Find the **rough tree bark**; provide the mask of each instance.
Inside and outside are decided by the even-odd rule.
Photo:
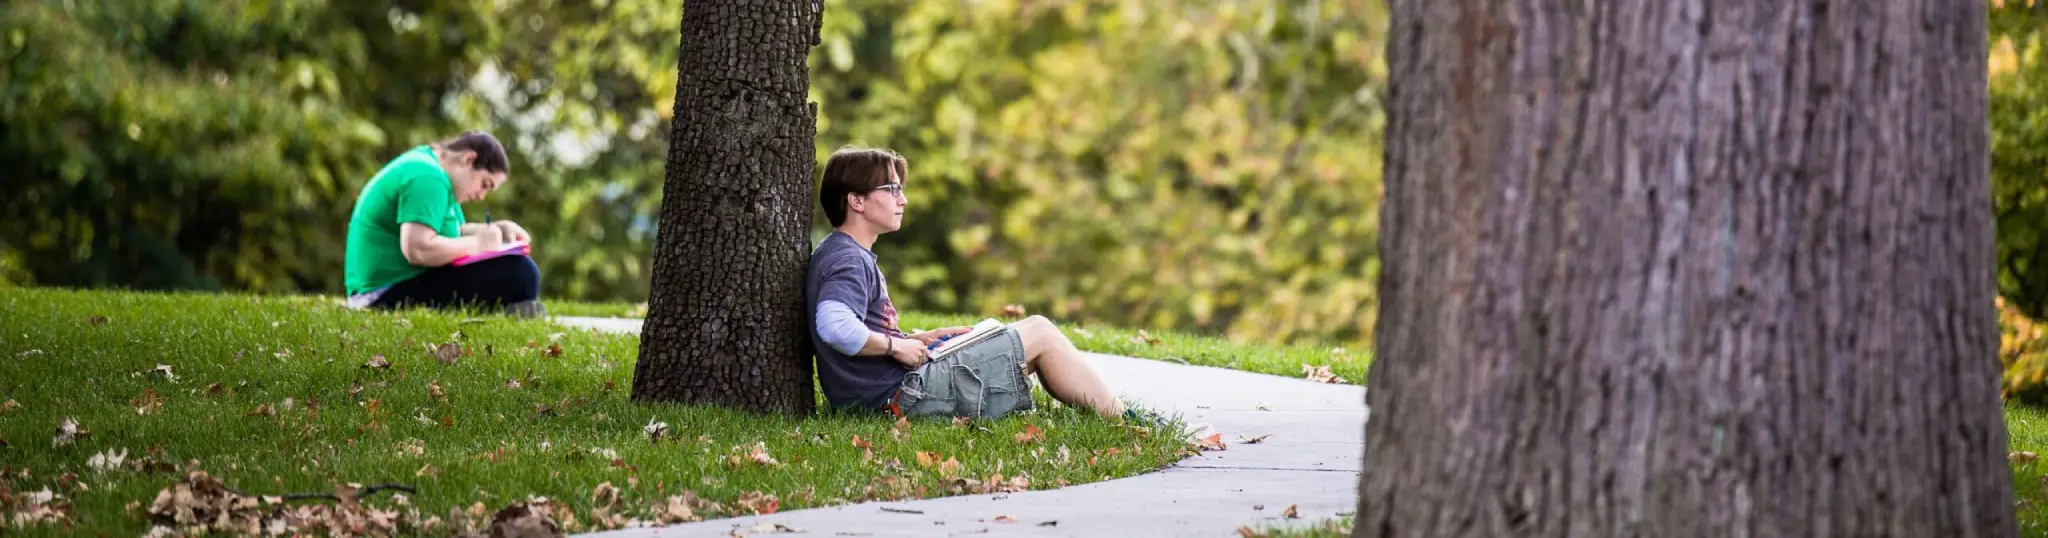
[[[1624,0],[1595,2],[1440,0],[1392,0],[1381,304],[1370,384],[1357,536],[2008,536],[2016,532],[1998,392],[1986,100],[1985,2],[1945,0]]]
[[[690,0],[683,14],[677,91],[652,275],[652,289],[632,391],[633,399],[703,403],[767,412],[810,413],[816,406],[802,305],[809,246],[816,109],[808,100],[807,51],[818,43],[821,5],[818,0]]]

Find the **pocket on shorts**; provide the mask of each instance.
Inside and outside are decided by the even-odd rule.
[[[900,402],[901,410],[907,416],[929,416],[950,414],[956,406],[956,399],[951,387],[950,372],[934,372],[929,368],[920,368],[907,374],[900,387],[902,394]]]

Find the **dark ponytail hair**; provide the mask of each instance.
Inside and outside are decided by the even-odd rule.
[[[437,143],[440,147],[453,151],[472,151],[476,156],[471,166],[476,169],[491,173],[509,173],[509,160],[503,147],[496,138],[487,132],[471,130]]]

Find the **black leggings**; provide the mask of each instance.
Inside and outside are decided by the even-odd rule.
[[[431,308],[474,307],[496,308],[538,298],[540,275],[538,265],[527,256],[507,255],[462,266],[445,266],[433,268],[388,288],[370,307],[376,309],[423,307]]]

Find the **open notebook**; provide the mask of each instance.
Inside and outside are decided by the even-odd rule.
[[[969,332],[961,334],[945,341],[932,351],[929,356],[929,360],[937,360],[950,354],[955,351],[965,348],[973,344],[989,339],[997,334],[1005,325],[1001,322],[992,318],[987,318],[975,324]]]
[[[455,266],[462,266],[490,259],[508,255],[525,255],[530,254],[530,244],[523,242],[507,244],[497,250],[482,252],[468,255],[458,258],[451,263]]]

